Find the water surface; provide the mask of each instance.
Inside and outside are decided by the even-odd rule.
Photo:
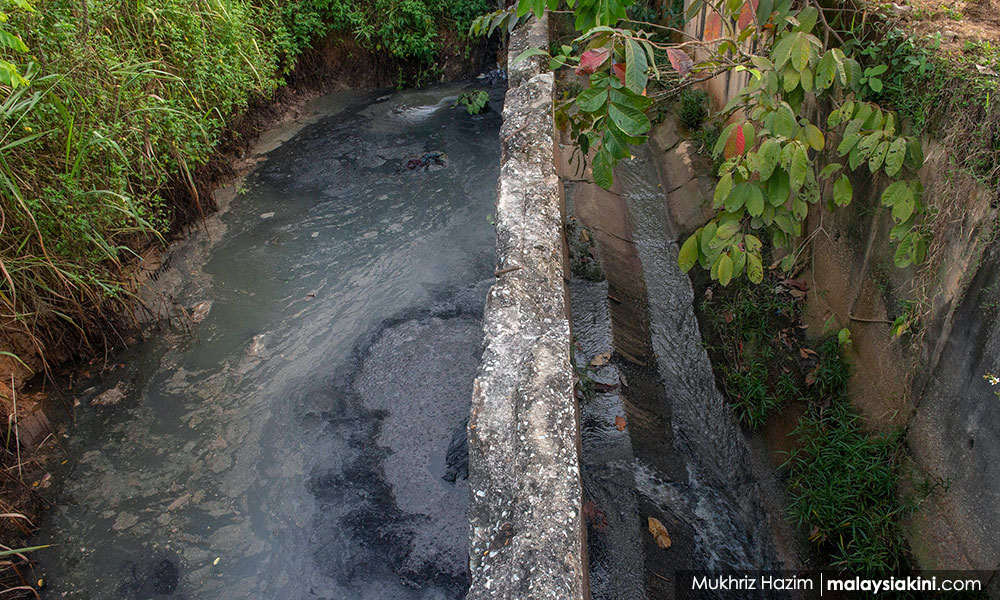
[[[158,286],[164,292],[146,299],[154,308],[191,312],[200,301],[212,303],[202,322],[168,328],[112,360],[125,366],[77,390],[80,405],[65,441],[69,455],[60,500],[35,540],[57,546],[37,555],[52,598],[458,598],[466,589],[466,485],[442,481],[451,434],[463,426],[480,349],[479,315],[493,270],[494,238],[490,222],[498,170],[499,92],[486,115],[471,116],[450,106],[461,89],[454,86],[396,94],[347,92],[317,102],[318,116],[285,142],[279,131],[264,162],[246,179],[227,211],[212,217],[188,239],[173,246]],[[119,404],[95,406],[92,399],[119,383],[129,391]],[[445,154],[424,169],[404,166],[429,152]]]

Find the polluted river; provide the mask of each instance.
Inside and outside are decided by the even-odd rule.
[[[266,134],[271,146],[255,170],[220,202],[222,209],[170,248],[145,301],[151,308],[182,315],[111,361],[123,367],[77,386],[75,420],[63,442],[71,459],[63,466],[61,495],[35,540],[54,545],[39,562],[51,598],[460,598],[467,588],[467,489],[461,452],[447,453],[455,431],[464,432],[482,338],[479,315],[493,274],[494,232],[491,222],[499,163],[498,131],[503,90],[493,90],[490,108],[477,116],[452,106],[464,85],[401,93],[343,92],[315,101],[308,122]]]
[[[263,134],[251,159],[258,162],[248,175],[216,193],[221,208],[164,252],[141,296],[148,312],[148,339],[85,369],[72,389],[76,404],[62,443],[69,457],[56,474],[62,490],[35,540],[52,546],[38,560],[50,597],[97,599],[177,598],[182,599],[462,599],[468,590],[468,455],[464,444],[472,389],[483,346],[482,309],[496,270],[493,218],[501,157],[498,139],[504,90],[494,86],[486,112],[473,116],[453,104],[470,82],[407,92],[339,92],[313,101],[307,117]],[[608,192],[568,179],[565,192],[572,219],[591,229],[606,276],[572,277],[573,352],[584,389],[579,389],[583,510],[588,526],[589,580],[593,598],[612,600],[674,597],[669,577],[675,569],[723,569],[776,564],[775,550],[745,441],[717,390],[693,312],[691,283],[677,267],[676,246],[647,148],[619,168],[620,191]],[[676,540],[668,552],[658,548],[646,529],[649,516],[664,523]]]

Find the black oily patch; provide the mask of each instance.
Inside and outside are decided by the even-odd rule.
[[[147,599],[153,597],[164,597],[183,598],[184,596],[176,593],[178,589],[180,580],[180,560],[176,555],[164,552],[158,552],[148,557],[134,561],[127,562],[123,567],[120,595],[124,598],[135,599]]]
[[[308,489],[317,501],[317,510],[313,519],[314,559],[319,570],[345,588],[358,588],[380,576],[395,578],[404,586],[417,590],[435,588],[454,598],[463,598],[468,590],[468,574],[457,575],[441,572],[428,563],[418,570],[405,565],[413,547],[412,520],[426,517],[407,513],[396,505],[391,487],[386,481],[382,464],[389,452],[375,443],[384,413],[365,407],[354,386],[355,379],[372,346],[387,330],[409,321],[431,318],[443,319],[481,317],[481,305],[472,298],[485,300],[486,282],[479,282],[458,290],[441,290],[431,308],[408,311],[384,321],[356,345],[350,359],[331,379],[321,383],[314,393],[329,395],[332,406],[323,415],[334,435],[342,436],[354,452],[350,463],[313,471],[308,482]],[[467,418],[455,428],[445,459],[445,481],[454,481],[468,476]],[[353,507],[339,518],[331,515],[344,507]],[[352,550],[346,554],[338,544],[352,545]]]

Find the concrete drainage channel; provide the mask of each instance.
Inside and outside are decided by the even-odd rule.
[[[777,568],[788,563],[786,553],[776,549],[774,512],[761,508],[765,496],[781,493],[766,480],[717,388],[694,316],[691,284],[677,267],[671,219],[658,184],[679,176],[651,169],[649,158],[635,158],[616,171],[616,191],[606,192],[574,176],[568,180],[565,195],[559,175],[569,173],[551,115],[555,80],[538,57],[511,64],[528,47],[548,47],[548,21],[531,19],[510,37],[509,82],[501,131],[501,168],[496,218],[497,244],[496,280],[489,293],[484,316],[485,348],[475,384],[468,432],[471,488],[470,599],[503,598],[662,598],[675,597],[672,581],[677,569]],[[564,239],[567,197],[581,225],[593,229],[598,253],[609,272],[607,283],[570,282],[570,258]],[[584,375],[599,390],[578,403],[570,355],[575,344],[578,365],[590,363]],[[660,549],[645,530],[647,516],[662,522],[677,538],[669,550]],[[571,325],[570,289],[574,299]]]

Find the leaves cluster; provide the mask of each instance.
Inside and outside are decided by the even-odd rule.
[[[881,196],[882,205],[890,210],[896,225],[889,236],[896,244],[894,263],[901,268],[925,261],[927,242],[922,231],[922,186],[908,178],[924,161],[919,141],[903,134],[896,115],[865,99],[881,87],[886,65],[863,66],[841,48],[827,48],[818,30],[826,25],[822,14],[812,4],[799,5],[791,0],[696,0],[689,5],[688,18],[706,11],[705,41],[697,43],[707,58],[696,63],[683,47],[696,43],[665,44],[644,30],[614,28],[627,5],[608,3],[596,17],[592,7],[571,3],[584,34],[551,55],[551,68],[570,67],[589,78],[589,86],[575,98],[556,104],[556,123],[569,130],[583,156],[591,155],[594,181],[605,187],[612,185],[614,164],[631,156],[629,146],[644,143],[650,124],[643,114],[654,102],[647,94],[647,83],[668,74],[670,84],[679,90],[723,72],[742,73],[748,82],[720,113],[729,122],[719,137],[713,153],[724,158],[714,196],[715,217],[686,240],[681,249],[679,261],[685,271],[698,264],[724,285],[743,274],[757,284],[764,278],[766,245],[785,253],[780,265],[787,270],[793,267],[810,209],[819,204],[830,210],[850,205],[854,195],[852,175],[862,170],[896,179]],[[802,109],[807,105],[833,106],[827,122],[811,122]],[[556,7],[555,0],[520,0],[518,14]],[[665,54],[671,68],[661,68],[655,59]],[[525,54],[545,54],[540,49]]]

